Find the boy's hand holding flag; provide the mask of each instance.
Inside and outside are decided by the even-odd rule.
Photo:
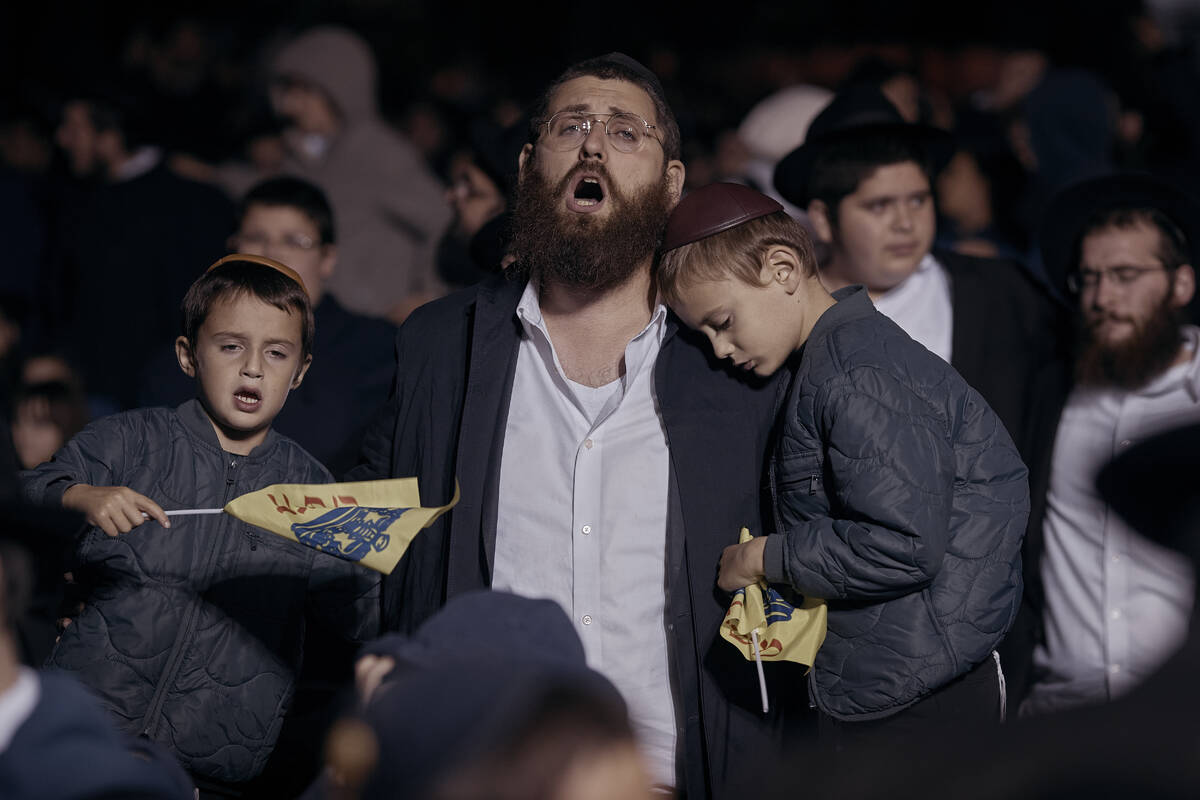
[[[794,606],[768,585],[764,578],[737,590],[721,627],[721,635],[738,649],[747,660],[757,661],[764,714],[768,709],[765,684],[760,660],[778,661],[787,660],[811,667],[826,634],[827,608],[825,600],[805,597],[799,607]],[[739,541],[743,544],[753,539],[747,528],[741,528]]]

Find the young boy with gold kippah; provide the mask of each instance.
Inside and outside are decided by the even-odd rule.
[[[196,397],[174,409],[148,408],[101,418],[76,435],[50,461],[22,474],[23,492],[30,501],[82,511],[89,524],[79,539],[74,575],[85,591],[85,607],[64,632],[48,662],[89,686],[126,731],[164,743],[190,772],[205,796],[236,793],[261,772],[275,743],[291,699],[303,652],[307,607],[331,619],[349,640],[371,639],[378,626],[378,578],[362,568],[263,531],[225,514],[169,517],[164,509],[220,507],[239,495],[277,483],[331,483],[329,472],[294,442],[272,431],[271,423],[310,365],[314,323],[309,298],[297,273],[263,256],[236,255],[223,258],[193,284],[183,302],[185,333],[175,342],[179,365],[196,383]]]

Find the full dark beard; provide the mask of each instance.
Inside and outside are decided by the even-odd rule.
[[[601,291],[619,285],[631,277],[657,248],[669,214],[669,195],[665,179],[632,196],[627,196],[617,188],[602,165],[581,165],[573,169],[554,187],[550,187],[538,168],[531,164],[518,188],[513,225],[512,251],[522,272],[540,282],[552,281],[573,288]],[[585,214],[573,214],[562,209],[562,198],[583,170],[603,176],[612,210],[607,219]]]
[[[1101,388],[1114,388],[1132,391],[1143,387],[1170,367],[1179,353],[1181,345],[1181,329],[1187,318],[1183,309],[1171,306],[1168,294],[1158,310],[1150,315],[1128,340],[1114,345],[1098,341],[1095,337],[1092,324],[1081,322],[1078,332],[1075,372],[1079,385]]]

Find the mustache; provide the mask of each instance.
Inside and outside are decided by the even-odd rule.
[[[606,186],[607,192],[616,193],[615,189],[606,166],[601,163],[590,163],[581,162],[568,171],[555,188],[555,193],[560,194],[577,181],[582,173],[586,173],[602,179]]]
[[[1109,322],[1136,323],[1136,319],[1130,316],[1108,312],[1101,312],[1089,315],[1086,321],[1086,326],[1090,329],[1094,329],[1104,323]]]

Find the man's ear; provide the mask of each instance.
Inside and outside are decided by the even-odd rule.
[[[833,232],[832,225],[827,204],[821,200],[814,199],[809,204],[807,210],[809,221],[818,240],[828,244],[833,243]]]
[[[1195,281],[1195,272],[1192,266],[1187,263],[1177,268],[1173,277],[1171,292],[1172,305],[1178,308],[1185,306],[1190,303],[1195,293],[1196,286]]]
[[[533,148],[533,143],[526,143],[523,147],[518,157],[518,171],[519,179],[523,179],[525,175],[526,165],[532,156]]]
[[[772,246],[765,256],[760,280],[765,285],[777,284],[783,287],[788,294],[793,294],[799,287],[803,274],[802,266],[795,253],[790,247],[782,246]]]
[[[177,360],[181,369],[188,377],[196,378],[196,367],[194,355],[190,341],[184,336],[179,336],[175,341],[175,349]]]
[[[300,386],[312,362],[312,356],[310,353],[304,360],[298,369],[294,378],[289,389],[295,390]]]
[[[672,209],[681,199],[686,176],[686,170],[684,164],[678,160],[671,160],[666,164],[665,175],[669,199],[669,204]]]

